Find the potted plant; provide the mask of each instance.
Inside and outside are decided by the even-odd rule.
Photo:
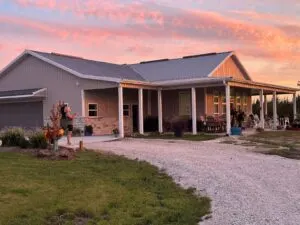
[[[233,112],[231,123],[232,127],[231,128],[231,135],[241,135],[242,133],[242,123],[244,120],[244,113],[242,112],[235,112],[234,114]]]
[[[93,129],[92,125],[86,125],[85,128],[84,132],[85,136],[92,136],[93,134]]]
[[[173,124],[173,128],[175,138],[176,137],[183,137],[184,126],[184,122],[181,120],[180,119],[176,120]]]
[[[116,128],[112,130],[112,132],[116,138],[117,136],[118,138],[119,132],[118,128]]]

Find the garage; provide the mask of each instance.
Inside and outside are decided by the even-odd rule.
[[[43,93],[44,89],[30,89],[26,90],[21,90],[0,92],[0,129],[7,127],[13,127],[34,128],[43,126],[43,101],[44,95]]]

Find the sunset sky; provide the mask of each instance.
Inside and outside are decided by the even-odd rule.
[[[25,49],[64,53],[98,60],[119,63],[129,63],[162,58],[174,58],[194,54],[234,50],[254,80],[295,87],[300,77],[300,0],[155,0],[141,1],[118,0],[0,0],[0,70]]]

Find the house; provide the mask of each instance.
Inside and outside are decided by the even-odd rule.
[[[114,128],[118,128],[122,137],[135,131],[144,134],[144,118],[150,116],[158,118],[158,132],[164,132],[164,121],[168,121],[175,117],[181,116],[192,120],[192,133],[197,134],[197,120],[201,117],[206,118],[210,116],[226,118],[226,132],[230,134],[230,106],[244,110],[246,114],[252,113],[252,96],[259,95],[261,100],[261,117],[264,118],[265,108],[263,103],[267,95],[272,95],[274,100],[279,94],[292,94],[294,98],[294,112],[296,116],[296,93],[298,89],[253,81],[234,52],[211,53],[207,54],[187,56],[176,59],[165,59],[143,62],[136,64],[124,65],[88,60],[83,58],[54,53],[49,53],[26,50],[0,72],[0,128],[11,126],[36,127],[45,125],[49,120],[49,113],[54,103],[63,100],[71,105],[74,112],[78,112],[77,126],[92,124],[96,135],[110,134]],[[273,112],[276,116],[276,101],[274,101]],[[265,125],[262,118],[261,127]]]

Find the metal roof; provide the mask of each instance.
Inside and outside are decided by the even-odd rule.
[[[48,53],[35,51],[31,51],[52,61],[70,69],[80,73],[84,75],[90,75],[102,77],[107,77],[124,79],[133,80],[143,81],[144,80],[140,75],[127,65],[121,65],[91,60],[85,59],[83,58],[66,55],[55,53]]]
[[[200,55],[190,56],[186,56],[182,58],[169,60],[167,59],[146,62],[142,62],[138,64],[135,64],[129,65],[146,80],[152,82],[157,81],[172,80],[176,80],[198,78],[208,78],[211,73],[222,63],[225,59],[233,54],[232,52],[225,52],[221,53],[213,53]]]
[[[14,90],[4,91],[0,91],[0,99],[9,99],[22,98],[37,97],[41,97],[45,96],[45,94],[46,88],[35,88],[33,89],[28,89]]]

